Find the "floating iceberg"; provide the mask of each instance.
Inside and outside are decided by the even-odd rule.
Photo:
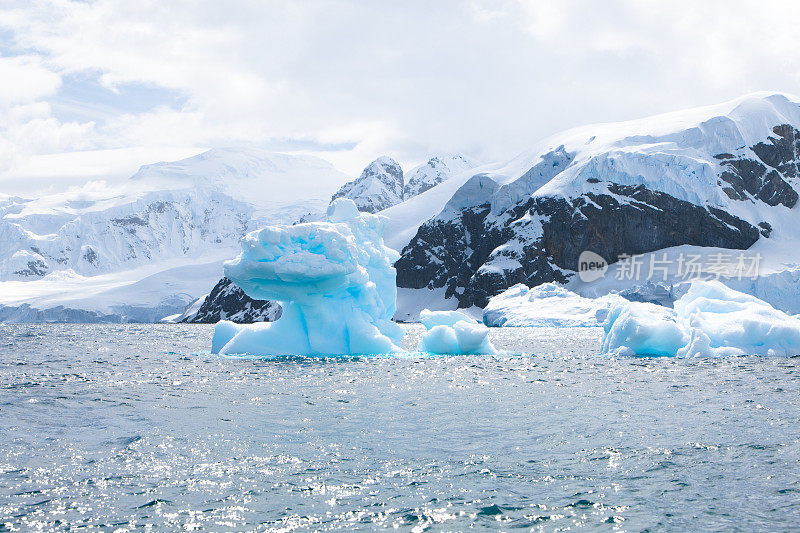
[[[597,317],[602,323],[605,330],[601,352],[622,355],[674,356],[688,343],[688,337],[683,327],[679,323],[674,309],[660,306],[656,304],[640,302],[630,302],[621,300],[607,309],[598,310]]]
[[[278,301],[283,309],[281,318],[274,322],[239,325],[224,321],[216,325],[211,352],[224,354],[279,355],[354,354],[397,352],[404,333],[402,327],[392,321],[396,300],[395,270],[392,265],[400,255],[384,245],[382,234],[386,223],[386,217],[359,212],[352,200],[339,198],[328,207],[328,222],[314,222],[285,226],[269,226],[247,235],[241,242],[242,251],[236,259],[225,264],[224,274],[254,299]]]
[[[768,355],[791,356],[800,354],[800,319],[782,312],[756,297],[735,291],[718,281],[693,281],[687,292],[675,302],[673,309],[647,303],[619,301],[609,309],[598,311],[598,319],[604,319],[604,336],[602,352],[626,355],[663,355],[683,357],[744,355]]]
[[[596,317],[598,310],[607,309],[622,298],[615,295],[608,295],[595,299],[583,297],[556,283],[547,283],[531,288],[523,284],[518,284],[491,298],[484,310],[483,321],[487,326],[494,327],[551,326],[556,327],[584,327],[601,326]]]
[[[497,351],[488,339],[488,328],[465,314],[457,311],[432,311],[425,309],[420,312],[420,320],[427,330],[423,335],[418,346],[418,351],[436,354],[496,354]]]

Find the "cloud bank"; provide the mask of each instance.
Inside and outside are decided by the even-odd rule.
[[[551,133],[586,123],[624,120],[661,112],[718,102],[757,90],[800,92],[800,50],[795,37],[800,4],[789,1],[670,1],[620,0],[601,3],[575,0],[352,2],[325,0],[307,2],[127,1],[9,0],[0,7],[0,109],[0,190],[38,174],[55,180],[60,171],[46,163],[54,158],[69,167],[68,175],[130,174],[138,164],[185,155],[205,147],[250,144],[278,150],[311,152],[326,157],[352,175],[377,155],[389,154],[408,165],[436,152],[463,152],[483,160],[511,157]]]

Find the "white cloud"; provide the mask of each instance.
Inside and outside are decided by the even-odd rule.
[[[5,105],[9,126],[0,132],[0,161],[15,158],[87,148],[103,149],[145,146],[206,146],[235,143],[267,143],[276,139],[310,139],[325,143],[356,142],[354,150],[326,154],[352,174],[378,154],[389,153],[410,164],[435,151],[468,151],[487,158],[510,157],[551,133],[585,123],[618,120],[726,100],[750,91],[765,89],[799,92],[800,50],[794,43],[800,4],[792,1],[616,0],[601,3],[587,0],[489,0],[385,3],[330,0],[313,2],[123,1],[39,0],[4,9],[0,25],[13,34],[13,47],[24,55],[0,58],[0,79],[21,79],[19,84],[0,84],[0,106]],[[177,91],[186,98],[180,105],[160,105],[143,112],[109,112],[103,121],[61,122],[47,107],[69,74],[95,72],[105,87],[115,90],[133,83]]]
[[[49,104],[44,99],[55,95],[61,84],[61,76],[47,67],[39,56],[32,55],[21,55],[12,57],[0,56],[0,139],[0,172],[10,169],[20,159],[42,151],[56,151],[79,148],[87,145],[83,141],[88,133],[93,129],[93,124],[62,123],[52,118]]]
[[[61,83],[60,76],[44,67],[40,57],[27,55],[12,57],[0,57],[0,80],[4,80],[0,84],[0,109],[15,104],[26,103],[55,94]]]

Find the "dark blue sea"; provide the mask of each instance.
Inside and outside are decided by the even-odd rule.
[[[800,529],[800,359],[742,357],[698,360],[611,358],[598,355],[601,329],[508,328],[491,330],[491,339],[508,354],[500,356],[298,359],[261,360],[224,358],[208,353],[212,327],[167,325],[1,325],[0,330],[0,531],[59,530],[147,531],[200,530],[314,531],[396,529],[403,531],[515,530],[680,531],[784,531]],[[405,346],[413,349],[421,327],[411,325]]]

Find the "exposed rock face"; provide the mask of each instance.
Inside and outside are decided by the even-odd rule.
[[[798,194],[789,182],[798,175],[798,161],[800,161],[800,132],[789,124],[775,126],[772,130],[776,137],[770,136],[766,142],[759,143],[751,147],[757,158],[738,158],[729,153],[715,155],[715,158],[721,160],[726,169],[719,177],[729,185],[723,187],[724,192],[733,200],[757,199],[771,206],[782,205],[792,208],[798,200]]]
[[[490,175],[476,175],[464,184],[440,213],[421,226],[396,263],[398,286],[409,288],[446,288],[446,297],[456,297],[460,306],[485,305],[490,297],[519,282],[532,287],[549,281],[566,282],[575,273],[580,253],[588,249],[615,263],[623,255],[641,254],[679,245],[709,246],[745,250],[772,231],[772,226],[760,218],[766,206],[776,209],[792,208],[798,201],[798,164],[800,160],[800,131],[790,124],[779,124],[764,141],[727,153],[708,153],[696,171],[668,151],[619,152],[617,146],[631,138],[617,142],[613,149],[585,156],[561,146],[540,156],[538,163],[516,180],[503,182]],[[677,180],[660,173],[660,168],[669,168],[669,172],[679,172]]]
[[[432,158],[424,164],[417,167],[408,172],[405,176],[406,182],[404,189],[404,200],[407,200],[445,181],[457,172],[461,172],[467,170],[476,166],[474,162],[461,155],[454,155],[450,156],[437,156]]]
[[[342,197],[352,199],[356,204],[359,210],[374,213],[395,205],[403,201],[404,178],[402,170],[398,162],[389,157],[383,156],[370,163],[364,170],[359,178],[345,184],[333,195],[332,200]]]
[[[705,208],[673,197],[664,193],[649,190],[643,186],[622,186],[611,183],[608,187],[610,194],[590,194],[570,200],[562,198],[533,198],[523,207],[526,213],[544,215],[540,248],[550,256],[555,264],[564,269],[577,270],[579,254],[585,250],[592,250],[604,257],[615,259],[624,254],[634,255],[683,244],[741,249],[746,249],[758,239],[759,232],[754,226],[721,210],[710,206]]]
[[[255,300],[246,295],[243,290],[227,278],[223,277],[207,296],[203,297],[201,305],[192,304],[187,312],[175,321],[187,323],[215,323],[221,320],[227,320],[237,323],[269,322],[277,320],[281,315],[281,306],[276,302],[265,300]]]

